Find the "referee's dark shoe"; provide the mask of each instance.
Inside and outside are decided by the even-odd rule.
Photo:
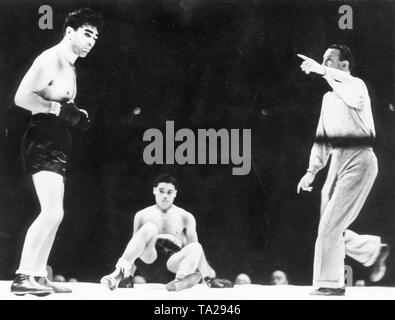
[[[344,296],[345,294],[345,287],[337,288],[329,288],[321,287],[310,293],[310,295],[330,296]]]

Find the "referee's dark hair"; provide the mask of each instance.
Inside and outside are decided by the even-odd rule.
[[[339,58],[340,61],[348,61],[349,63],[349,69],[350,71],[353,67],[353,59],[352,54],[350,48],[344,45],[340,44],[333,44],[327,48],[330,49],[335,49],[339,50],[340,53]]]

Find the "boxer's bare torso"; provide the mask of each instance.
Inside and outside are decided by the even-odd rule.
[[[34,94],[47,101],[65,102],[66,101],[74,101],[77,92],[76,85],[76,74],[74,66],[62,51],[61,47],[57,45],[41,53],[35,60],[23,79],[18,89],[19,96],[24,95],[29,95]],[[23,107],[34,114],[42,112],[41,108],[35,108],[35,104],[40,104],[40,100],[30,103],[26,103]]]
[[[138,212],[135,217],[135,232],[148,222],[154,223],[157,227],[158,231],[158,238],[165,238],[170,240],[181,248],[185,246],[188,242],[187,236],[192,231],[193,234],[197,234],[195,230],[189,230],[189,228],[195,228],[195,220],[192,214],[177,206],[173,205],[164,213],[157,205],[153,205]]]
[[[62,58],[58,50],[55,47],[48,50],[42,54],[42,60],[45,64],[42,68],[42,72],[43,82],[48,84],[37,94],[42,95],[43,99],[61,102],[62,101],[73,101],[76,95],[76,74],[74,65],[69,62],[66,58]]]

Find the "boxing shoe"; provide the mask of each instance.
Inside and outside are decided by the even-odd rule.
[[[30,294],[38,296],[45,296],[54,293],[54,289],[50,287],[39,284],[34,278],[34,277],[29,275],[23,274],[17,274],[15,277],[13,282],[11,286],[11,293],[18,295],[23,295]]]
[[[231,281],[226,279],[214,278],[206,277],[204,280],[208,287],[213,288],[230,288],[234,287],[234,283]]]
[[[310,293],[310,295],[330,296],[344,296],[345,294],[345,287],[337,288],[329,288],[321,287]]]
[[[120,282],[124,276],[125,271],[122,267],[117,274],[115,276],[112,274],[107,275],[101,278],[100,283],[105,286],[111,290],[118,288]]]
[[[371,282],[377,282],[381,280],[384,276],[386,272],[387,268],[386,265],[386,261],[388,257],[390,249],[390,248],[387,244],[383,244],[380,249],[380,252],[376,260],[372,266],[370,277]]]
[[[118,287],[121,288],[134,288],[134,277],[130,275],[130,276],[122,278],[119,283]]]
[[[54,293],[71,293],[72,291],[71,289],[61,286],[57,285],[53,282],[49,281],[47,277],[35,277],[35,279],[38,283],[42,285],[53,289]]]
[[[193,273],[188,275],[182,278],[178,279],[176,279],[166,284],[166,289],[169,291],[179,291],[185,289],[190,288],[195,285],[201,281],[201,276],[200,272],[195,272]]]

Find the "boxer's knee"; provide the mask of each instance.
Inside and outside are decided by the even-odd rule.
[[[63,207],[59,206],[55,206],[47,208],[41,211],[40,216],[40,217],[45,224],[50,228],[56,228],[59,226],[63,219],[64,213]]]
[[[145,224],[144,224],[139,231],[139,232],[143,238],[147,241],[149,241],[156,237],[158,234],[158,229],[156,225],[153,223],[149,222]]]
[[[203,254],[203,249],[201,244],[197,242],[193,242],[189,244],[184,248],[187,248],[188,250],[193,252],[197,254]]]

